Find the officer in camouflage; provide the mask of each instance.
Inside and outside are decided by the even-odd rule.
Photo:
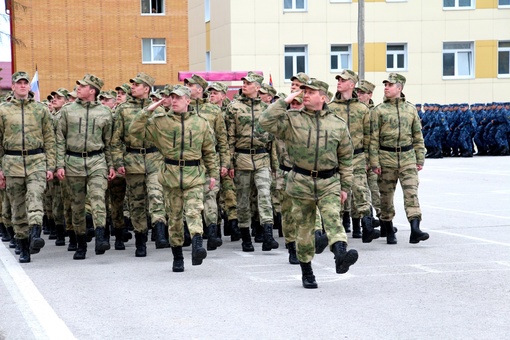
[[[72,199],[72,222],[77,240],[77,249],[73,257],[76,261],[85,259],[87,250],[85,217],[86,213],[85,203],[89,198],[95,231],[95,254],[100,255],[111,248],[105,234],[106,215],[105,198],[105,192],[107,188],[107,182],[115,177],[115,173],[110,151],[110,146],[112,130],[112,117],[110,109],[96,100],[103,85],[103,81],[94,75],[86,74],[82,80],[78,80],[77,100],[61,109],[60,123],[57,130],[57,176],[59,180],[67,179]]]
[[[17,72],[12,75],[12,82],[13,98],[8,102],[0,105],[0,188],[5,188],[7,198],[11,204],[12,222],[16,238],[20,248],[19,263],[26,263],[31,261],[30,254],[38,253],[45,243],[41,236],[41,230],[43,219],[43,198],[46,182],[52,180],[55,167],[55,138],[49,111],[45,105],[35,101],[29,93],[30,89],[29,76],[26,72]]]
[[[358,260],[357,250],[347,250],[347,238],[340,219],[341,204],[347,199],[347,193],[351,188],[353,178],[352,158],[353,148],[346,122],[330,111],[326,103],[327,99],[328,84],[313,78],[301,86],[302,91],[294,92],[284,99],[280,99],[271,105],[260,117],[260,124],[262,128],[285,141],[290,159],[293,165],[287,179],[286,191],[291,201],[291,213],[297,224],[297,256],[300,262],[303,287],[308,288],[318,288],[311,264],[314,254],[314,229],[317,206],[320,210],[331,247],[331,251],[335,254],[336,272],[340,274],[347,272],[350,266]],[[304,109],[296,110],[287,110],[287,106],[303,92]]]
[[[131,123],[129,134],[134,138],[141,140],[147,139],[155,145],[164,158],[159,173],[158,178],[164,189],[167,214],[169,219],[169,234],[174,258],[172,270],[176,272],[184,272],[184,262],[182,250],[184,239],[183,217],[185,217],[192,237],[192,265],[201,265],[208,253],[203,247],[201,213],[203,209],[203,186],[206,181],[206,174],[210,179],[209,190],[213,190],[218,174],[214,135],[206,119],[194,113],[193,108],[189,106],[191,92],[189,88],[181,85],[175,85],[170,92],[172,104],[172,111],[166,112],[158,109],[165,98],[152,104],[138,113]],[[204,165],[208,174],[203,170]]]
[[[421,212],[418,197],[418,173],[423,167],[425,155],[425,149],[420,120],[415,106],[407,101],[402,91],[406,81],[405,77],[397,73],[390,73],[387,80],[384,80],[384,101],[373,109],[372,114],[373,131],[370,146],[370,164],[373,170],[379,177],[378,181],[381,198],[381,227],[386,229],[387,244],[393,244],[397,243],[392,221],[395,215],[393,199],[397,181],[400,181],[404,197],[404,204],[407,217],[411,227],[410,243],[414,244],[428,239],[430,234],[420,231]]]

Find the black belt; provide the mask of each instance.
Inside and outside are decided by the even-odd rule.
[[[240,153],[254,155],[252,154],[257,154],[268,153],[268,152],[266,148],[254,149],[247,149],[235,148],[235,152]]]
[[[294,165],[292,169],[293,171],[297,173],[315,178],[327,179],[334,176],[337,172],[337,168],[335,168],[328,170],[317,171],[304,169]]]
[[[407,145],[409,146],[397,147],[391,147],[381,146],[379,147],[381,151],[382,150],[392,152],[403,152],[408,151],[412,149],[413,149],[413,145]]]
[[[356,155],[364,152],[364,148],[357,148],[359,149],[354,149],[353,154],[354,155]]]
[[[66,149],[66,154],[71,156],[84,158],[99,155],[103,153],[103,150],[98,150],[87,152],[74,152],[67,150]]]
[[[145,148],[136,148],[126,147],[126,151],[130,153],[137,154],[145,154],[157,152],[159,150],[155,147]]]
[[[290,172],[293,169],[290,167],[288,167],[282,164],[280,164],[279,167],[282,171]]]
[[[177,165],[181,167],[188,166],[199,166],[200,164],[200,160],[176,160],[165,158],[165,163],[171,165]]]
[[[34,155],[44,153],[44,149],[42,148],[36,148],[38,149],[24,150],[5,150],[5,154],[7,155],[18,156],[23,156]]]

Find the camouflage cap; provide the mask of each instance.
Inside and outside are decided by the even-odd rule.
[[[74,90],[68,93],[68,97],[78,98],[77,97],[77,93],[75,89]]]
[[[149,97],[153,98],[152,97],[158,98],[156,99],[160,99],[162,98],[161,95],[161,90],[158,90],[151,92],[149,96]]]
[[[390,83],[394,84],[399,83],[403,85],[401,86],[404,86],[406,82],[406,78],[403,76],[397,73],[391,73],[388,75],[388,79],[383,81],[383,83]]]
[[[60,96],[65,97],[67,98],[69,91],[67,89],[63,88],[59,88],[58,90],[54,91],[51,92],[51,96],[55,97],[53,96],[57,95]]]
[[[375,87],[375,85],[370,82],[366,80],[360,80],[357,88],[356,89],[360,90],[365,93],[371,93],[374,91]]]
[[[184,84],[190,83],[191,84],[197,84],[201,86],[205,91],[206,87],[207,89],[208,83],[205,79],[200,76],[196,74],[193,74],[191,77],[187,78],[184,79]]]
[[[292,100],[295,101],[296,101],[301,104],[302,102],[303,104],[303,93],[301,93]]]
[[[131,92],[131,87],[129,83],[125,83],[121,85],[116,87],[115,90],[118,91],[122,91],[127,94],[130,94]]]
[[[286,98],[287,96],[288,95],[282,92],[277,93],[274,97],[275,99],[282,98]]]
[[[164,95],[169,96],[172,91],[174,86],[169,84],[166,84],[164,88],[160,91],[160,95]]]
[[[228,87],[226,84],[219,82],[215,82],[211,84],[207,87],[207,89],[208,91],[212,89],[222,92],[226,94],[228,91]]]
[[[104,82],[99,78],[95,76],[90,74],[86,74],[82,80],[79,80],[75,82],[79,85],[88,85],[92,86],[97,89],[100,90],[104,84]]]
[[[300,86],[301,89],[309,88],[313,90],[317,90],[322,91],[327,94],[328,92],[329,85],[326,83],[315,78],[311,78],[306,82],[307,83]]]
[[[344,69],[340,74],[335,77],[335,79],[337,79],[341,78],[345,80],[350,80],[354,82],[355,85],[358,81],[358,76],[354,71],[346,69]]]
[[[47,96],[47,100],[50,101],[52,101],[54,97],[51,95],[51,94]]]
[[[291,81],[296,80],[303,84],[307,83],[307,82],[310,78],[306,73],[300,72],[290,78]]]
[[[149,87],[153,87],[155,83],[155,79],[147,74],[143,72],[141,72],[137,74],[137,76],[129,80],[130,83],[135,83],[139,84],[143,83],[149,86]]]
[[[15,83],[22,79],[24,79],[30,82],[30,78],[28,74],[29,73],[27,73],[23,71],[17,71],[19,72],[15,72],[12,76],[12,82]]]
[[[117,92],[113,90],[109,90],[111,91],[101,91],[101,93],[99,95],[99,99],[103,98],[108,99],[115,99],[117,95]]]
[[[171,91],[170,90],[170,94],[175,94],[179,96],[185,96],[190,97],[191,95],[191,91],[188,87],[181,85],[175,85]]]
[[[275,96],[277,92],[274,88],[274,87],[268,84],[264,83],[263,83],[258,91],[262,93],[271,95],[273,97]]]
[[[249,71],[245,77],[244,77],[240,79],[245,80],[248,82],[253,83],[251,82],[256,82],[260,85],[262,85],[264,78],[263,76],[256,73],[252,71]]]

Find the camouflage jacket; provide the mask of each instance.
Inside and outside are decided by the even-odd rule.
[[[219,157],[219,166],[228,168],[230,164],[230,153],[228,147],[226,126],[222,110],[218,105],[207,102],[205,99],[198,99],[196,100],[191,100],[190,106],[201,116],[207,119],[213,131],[216,142],[216,147]]]
[[[365,171],[368,160],[370,140],[370,112],[367,106],[360,102],[355,97],[348,100],[341,99],[338,92],[333,101],[327,104],[331,111],[344,120],[347,124],[352,141],[354,150],[353,161],[353,168],[356,169]]]
[[[420,120],[416,109],[414,105],[405,101],[405,97],[395,99],[384,99],[384,102],[376,106],[372,111],[372,117],[373,131],[370,144],[370,166],[373,168],[383,167],[394,168],[399,168],[406,165],[415,164],[424,165],[425,149]],[[381,147],[387,147],[394,148],[412,146],[411,150],[398,152],[381,150]]]
[[[204,165],[207,170],[209,177],[219,178],[219,170],[217,166],[217,158],[213,133],[206,119],[196,114],[192,111],[180,114],[161,112],[150,112],[144,109],[138,113],[132,122],[128,132],[132,138],[141,139],[146,139],[156,146],[165,159],[176,161],[183,160],[201,160],[201,164],[197,166],[181,166],[161,162],[159,177],[159,182],[164,186],[183,190],[205,184],[206,179]]]
[[[64,105],[60,111],[61,115],[57,131],[57,168],[65,168],[67,176],[86,176],[93,172],[113,168],[112,159],[110,149],[112,126],[112,115],[109,108],[96,101],[92,102],[86,102],[79,99],[68,105]],[[103,150],[100,154],[87,157],[79,157],[66,154],[67,151],[79,153],[98,151]]]
[[[331,194],[340,196],[340,191],[350,191],[353,179],[353,172],[352,161],[353,147],[347,126],[344,120],[332,113],[326,104],[322,110],[314,112],[304,108],[300,110],[287,110],[287,105],[283,99],[279,99],[265,110],[260,118],[260,125],[279,139],[285,140],[289,156],[292,164],[307,170],[321,171],[337,169],[338,173],[327,179],[322,179],[304,175],[292,171],[288,174],[286,192],[293,197],[311,200],[317,200]]]
[[[16,177],[25,177],[37,171],[55,171],[55,136],[52,128],[50,114],[48,109],[45,105],[35,101],[31,98],[26,100],[21,100],[13,98],[11,101],[0,104],[0,171],[3,171],[5,176]],[[5,151],[18,151],[40,149],[44,149],[44,152],[32,155],[7,155]]]
[[[112,155],[115,168],[125,167],[126,174],[146,174],[158,172],[164,157],[158,152],[146,153],[136,153],[131,152],[125,148],[141,149],[154,147],[154,143],[150,140],[143,137],[139,139],[134,137],[129,134],[128,130],[137,113],[152,103],[149,99],[129,98],[127,101],[119,105],[115,112],[116,117],[112,139]],[[155,112],[163,114],[164,110],[162,107],[158,107]]]
[[[252,99],[240,94],[237,99],[231,102],[227,108],[226,113],[226,120],[228,132],[228,141],[230,150],[231,158],[230,168],[234,168],[237,170],[253,170],[270,167],[270,161],[271,143],[273,139],[272,135],[262,129],[259,124],[259,117],[263,111],[267,108],[267,105],[258,98]],[[235,148],[254,151],[266,148],[267,152],[251,154],[247,153],[236,152]]]

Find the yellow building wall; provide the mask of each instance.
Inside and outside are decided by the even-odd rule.
[[[476,3],[476,9],[493,9],[498,8],[498,0],[477,0]]]
[[[475,78],[497,78],[497,41],[489,40],[480,40],[475,42]]]
[[[365,72],[386,72],[386,43],[379,43],[365,43]]]

